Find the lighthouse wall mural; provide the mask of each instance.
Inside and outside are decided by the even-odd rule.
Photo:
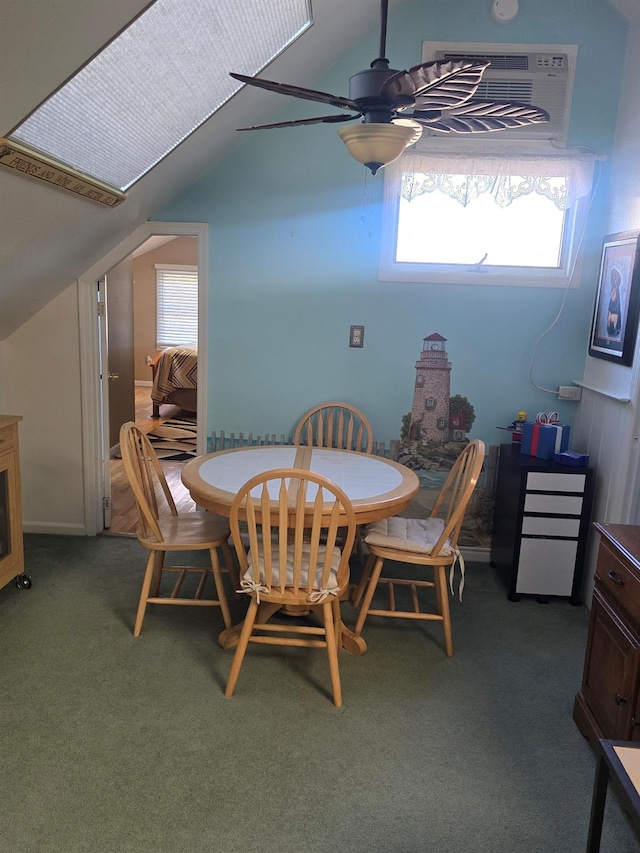
[[[475,418],[474,406],[466,397],[452,393],[453,364],[448,360],[446,348],[447,339],[436,331],[423,339],[422,349],[415,365],[415,382],[410,411],[403,417],[399,461],[416,471],[420,479],[421,487],[409,510],[414,517],[427,517],[438,493],[457,457],[470,440],[468,435],[472,428]],[[468,508],[460,539],[460,545],[485,548],[490,547],[491,516],[491,502],[486,492],[482,475]]]

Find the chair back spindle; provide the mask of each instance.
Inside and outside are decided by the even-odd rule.
[[[141,532],[143,536],[153,536],[160,542],[164,541],[158,520],[164,509],[172,515],[177,516],[177,510],[163,470],[148,438],[140,429],[136,428],[121,431],[121,452],[125,471],[136,500]]]
[[[321,404],[308,411],[301,419],[296,429],[293,443],[311,446],[333,448],[371,453],[373,446],[373,433],[370,423],[364,414],[350,404],[335,402]]]
[[[481,472],[484,459],[485,447],[484,443],[478,440],[474,440],[467,445],[456,461],[439,493],[430,514],[430,518],[441,518],[444,522],[444,528],[440,537],[433,550],[437,554],[448,540],[451,547],[457,548],[458,540],[469,501],[476,487]]]
[[[334,564],[334,551],[340,539],[341,551],[340,573],[348,572],[348,559],[352,549],[355,533],[355,514],[348,498],[335,484],[323,477],[305,469],[277,469],[260,474],[248,481],[239,491],[231,507],[230,522],[233,542],[242,541],[241,519],[245,518],[249,549],[239,548],[238,555],[242,576],[259,565],[261,576],[252,579],[262,581],[266,587],[283,595],[289,591],[293,596],[310,595],[314,589],[327,587]],[[348,531],[343,543],[340,537],[341,527]],[[288,565],[291,571],[281,571]]]

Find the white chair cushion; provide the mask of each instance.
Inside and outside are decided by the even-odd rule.
[[[336,590],[338,586],[336,576],[340,564],[341,552],[338,547],[334,547],[331,559],[331,570],[326,587],[327,591]],[[326,547],[320,546],[318,550],[318,564],[312,569],[315,573],[313,585],[313,589],[321,590],[322,576],[326,551]],[[280,584],[280,566],[277,545],[273,545],[272,554],[272,585],[277,588]],[[310,547],[303,543],[302,550],[302,572],[301,586],[306,588],[309,572],[309,559]],[[290,545],[287,550],[286,585],[293,585],[293,568],[294,546]],[[255,581],[254,560],[251,550],[248,555],[248,568],[243,579],[248,582]],[[261,584],[265,584],[264,562],[262,552],[258,556],[259,571],[260,575],[259,580]]]
[[[366,528],[365,542],[371,545],[424,554],[431,554],[444,528],[444,521],[438,518],[418,519],[394,517],[370,523]],[[443,556],[449,556],[453,553],[448,539],[439,553]]]

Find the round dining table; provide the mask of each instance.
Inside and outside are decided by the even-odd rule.
[[[182,480],[196,504],[210,511],[228,517],[233,499],[242,485],[255,475],[277,468],[303,468],[324,476],[338,485],[349,496],[359,525],[396,515],[406,509],[419,488],[419,480],[415,472],[397,462],[381,457],[358,452],[326,448],[289,445],[239,447],[204,455],[187,462],[182,471]],[[343,647],[354,654],[364,654],[367,644],[345,626],[342,633]],[[240,626],[234,626],[223,631],[218,640],[223,647],[228,648],[236,645]]]

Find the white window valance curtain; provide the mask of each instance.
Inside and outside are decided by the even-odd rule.
[[[439,190],[465,206],[473,199],[484,193],[491,193],[499,206],[506,207],[519,197],[533,193],[545,196],[563,211],[591,192],[597,156],[592,154],[570,153],[549,154],[535,153],[499,153],[440,151],[409,151],[391,166],[397,173],[402,198],[409,201],[423,194]]]

